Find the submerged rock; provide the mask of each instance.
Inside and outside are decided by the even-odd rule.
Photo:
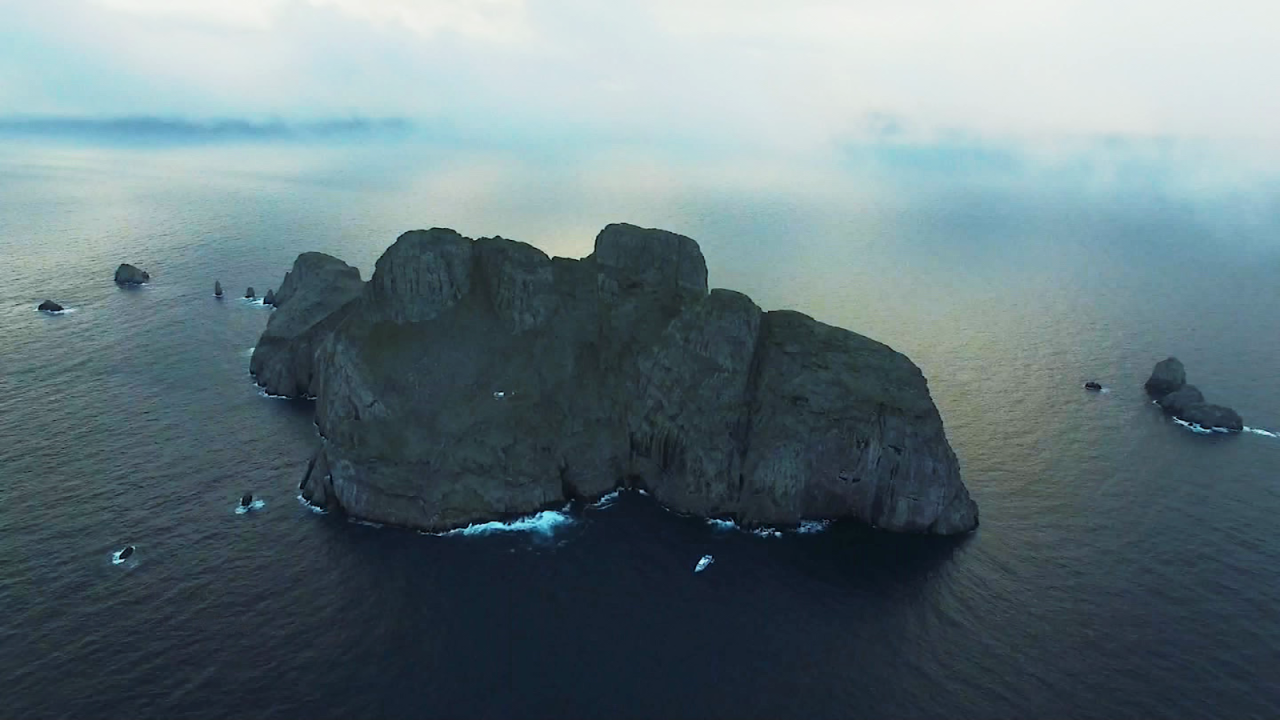
[[[214,293],[215,297],[221,298],[223,296],[223,292],[222,287],[219,281],[215,281],[214,289]]]
[[[1151,375],[1144,386],[1148,393],[1156,397],[1161,397],[1177,390],[1186,383],[1186,374],[1183,364],[1176,358],[1170,357],[1156,364]]]
[[[114,281],[119,284],[128,285],[136,285],[143,284],[149,281],[150,274],[130,264],[125,263],[119,266],[115,272]]]
[[[358,271],[327,255],[304,253],[282,283],[276,307],[250,364],[259,382],[275,394],[316,396],[316,422],[324,439],[300,485],[305,499],[368,520],[435,531],[534,511],[575,498],[596,498],[621,485],[641,487],[672,508],[702,515],[733,518],[744,525],[792,525],[806,519],[857,518],[887,530],[942,534],[971,531],[979,521],[922,373],[909,359],[878,342],[791,311],[764,312],[740,292],[708,290],[705,260],[693,239],[663,231],[611,224],[598,235],[593,254],[581,260],[552,259],[532,246],[499,238],[472,240],[444,228],[406,233],[379,259],[371,281],[361,284]]]
[[[51,300],[46,299],[38,306],[38,310],[49,312],[60,312],[64,310],[63,306]]]

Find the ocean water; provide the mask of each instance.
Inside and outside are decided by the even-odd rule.
[[[1047,160],[1018,149],[948,154],[945,148],[855,148],[813,159],[563,148],[439,147],[423,144],[90,147],[0,144],[0,663],[4,714],[16,717],[974,717],[1274,717],[1280,714],[1280,534],[1280,386],[1280,185],[1249,170],[1096,148]],[[844,523],[800,533],[751,533],[668,512],[638,493],[501,526],[435,536],[351,523],[297,501],[298,480],[316,440],[309,402],[264,397],[247,374],[248,354],[272,311],[236,296],[275,287],[299,251],[328,251],[370,272],[379,253],[406,229],[435,226],[529,241],[554,255],[585,256],[599,227],[616,220],[675,230],[701,242],[713,285],[746,291],[765,308],[793,308],[877,338],[908,354],[924,370],[982,518],[978,532],[960,539],[893,537]],[[1176,354],[1210,400],[1234,406],[1257,433],[1198,435],[1161,416],[1140,387],[1154,361]],[[154,279],[142,289],[118,289],[110,280],[120,261],[146,268]],[[34,310],[48,296],[74,311],[54,317]],[[244,491],[263,501],[249,513],[235,511]],[[112,554],[131,543],[135,556],[115,565]],[[1094,378],[1109,392],[1082,390]]]

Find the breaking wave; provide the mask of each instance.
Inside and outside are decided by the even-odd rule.
[[[558,529],[573,523],[574,519],[564,511],[545,510],[535,514],[518,518],[507,522],[495,521],[470,525],[466,527],[439,533],[428,533],[439,536],[478,536],[499,533],[526,532],[549,536]]]

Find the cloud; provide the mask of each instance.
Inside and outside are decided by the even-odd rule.
[[[201,121],[151,116],[104,117],[79,117],[18,116],[0,118],[0,136],[26,136],[123,141],[162,142],[211,142],[229,140],[268,140],[334,138],[349,136],[404,135],[413,129],[412,122],[399,118],[378,119],[344,118],[290,123],[279,120],[263,121],[234,118]]]
[[[99,116],[148,115],[318,118],[351,115],[448,119],[461,127],[527,137],[538,135],[615,136],[634,140],[736,142],[744,146],[819,150],[836,140],[873,133],[935,133],[957,127],[977,135],[1174,137],[1280,139],[1280,94],[1266,92],[1280,68],[1273,38],[1280,37],[1280,7],[1271,0],[1220,0],[1212,4],[1164,0],[951,1],[947,0],[609,0],[266,0],[0,0],[0,109],[10,112]]]

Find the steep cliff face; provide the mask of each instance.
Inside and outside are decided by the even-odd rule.
[[[314,394],[311,384],[314,373],[314,358],[316,349],[343,317],[342,308],[360,296],[364,285],[357,269],[331,256],[321,253],[309,252],[298,256],[291,271],[287,272],[274,299],[275,308],[251,358],[250,370],[259,384],[272,394],[291,396],[303,396]]]
[[[550,259],[536,248],[497,237],[473,241],[444,229],[406,233],[386,252],[357,298],[334,298],[324,318],[317,307],[280,327],[300,328],[288,336],[268,325],[262,370],[286,360],[291,370],[274,388],[316,394],[316,421],[325,439],[303,481],[303,494],[313,501],[379,522],[436,530],[535,510],[573,498],[595,498],[620,485],[643,486],[671,508],[753,524],[792,524],[804,519],[855,517],[889,530],[950,534],[973,530],[978,520],[920,369],[887,346],[793,312],[763,312],[744,294],[707,288],[705,261],[694,240],[676,234],[612,224],[598,235],[594,253],[583,260]],[[275,313],[290,312],[291,298]]]

